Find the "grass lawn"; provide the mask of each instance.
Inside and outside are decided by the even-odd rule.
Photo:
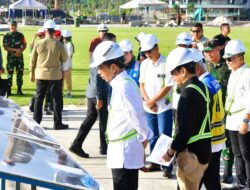
[[[88,80],[88,68],[89,64],[88,59],[88,50],[91,39],[98,35],[95,27],[91,27],[84,28],[64,27],[64,29],[69,29],[72,33],[73,38],[73,42],[75,46],[75,53],[73,59],[73,69],[72,73],[73,81],[73,98],[69,99],[64,99],[64,104],[70,104],[81,105],[85,104],[84,98]],[[110,32],[116,34],[118,42],[124,39],[130,39],[134,45],[134,52],[137,56],[138,45],[134,38],[139,32],[152,33],[158,37],[160,41],[159,46],[160,46],[160,50],[163,55],[167,55],[175,46],[175,40],[177,35],[181,32],[185,31],[189,31],[190,28],[178,27],[180,28],[136,28],[122,27],[118,28],[110,26]],[[35,33],[39,27],[34,27],[30,26],[26,27],[21,27],[17,28],[24,34],[27,42],[27,48],[24,53],[25,68],[24,77],[24,83],[23,88],[24,96],[20,96],[16,95],[16,87],[15,76],[14,78],[12,90],[13,95],[10,98],[12,99],[20,105],[27,105],[30,99],[35,91],[35,83],[30,82],[29,77],[28,64],[29,66],[29,44],[32,40]],[[250,51],[250,47],[249,34],[250,28],[238,27],[232,27],[231,33],[230,35],[231,39],[238,39],[242,40],[248,50]],[[205,37],[211,38],[215,35],[219,33],[219,27],[208,27],[204,28]],[[6,52],[2,47],[4,67],[6,67]],[[250,56],[248,52],[246,54],[246,62],[250,64]],[[0,39],[2,41],[2,36],[1,34]],[[2,77],[6,77],[4,74]],[[63,92],[66,94],[66,91]]]

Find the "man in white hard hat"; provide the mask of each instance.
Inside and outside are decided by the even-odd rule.
[[[58,130],[63,129],[67,129],[69,126],[62,123],[62,115],[61,115],[63,103],[62,96],[62,65],[67,59],[67,54],[64,47],[62,43],[54,39],[53,40],[53,36],[55,24],[52,20],[47,20],[44,24],[45,34],[45,38],[40,40],[34,47],[32,51],[30,65],[30,79],[32,82],[36,81],[36,87],[37,85],[34,107],[34,114],[33,118],[37,123],[41,123],[42,119],[42,109],[43,101],[47,90],[49,87],[53,98],[54,105],[54,129]]]
[[[144,107],[149,128],[153,131],[154,135],[152,139],[149,141],[150,145],[150,151],[152,152],[157,140],[162,133],[170,137],[172,136],[172,87],[174,83],[169,73],[166,73],[166,64],[165,66],[166,58],[160,53],[158,43],[159,42],[155,35],[151,34],[146,34],[141,42],[141,51],[143,51],[147,57],[141,64],[140,73],[140,80],[139,78],[141,92],[143,97],[144,103]],[[169,167],[162,166],[163,170],[163,176],[170,178],[172,177],[172,165]],[[151,163],[145,171],[153,171],[160,170],[160,166],[157,164]]]
[[[72,42],[72,35],[70,31],[68,30],[63,30],[62,33],[63,40],[64,44],[64,46],[66,50],[68,57],[67,61],[63,64],[63,71],[66,71],[64,72],[63,85],[65,81],[66,82],[67,92],[66,98],[71,98],[72,96],[72,79],[71,75],[72,71],[72,61],[73,55],[75,51],[74,44]]]
[[[208,70],[213,77],[220,83],[222,94],[223,105],[225,105],[226,96],[226,92],[229,78],[230,72],[223,58],[220,53],[221,48],[220,47],[220,43],[218,39],[212,39],[207,41],[202,45],[204,46],[203,53],[205,57],[208,66]],[[227,141],[226,142],[226,147],[227,148],[222,151],[222,158],[224,162],[224,170],[222,180],[223,183],[229,183],[229,184],[233,182],[232,170],[234,161],[234,154],[233,156],[228,130],[226,130]]]
[[[210,102],[209,92],[207,88],[197,77],[195,71],[195,60],[191,51],[186,48],[176,48],[170,52],[167,58],[167,72],[170,72],[175,82],[180,86],[181,94],[178,105],[177,112],[177,116],[176,133],[170,148],[166,152],[163,156],[163,160],[169,161],[176,153],[177,159],[177,169],[176,174],[180,190],[198,190],[200,181],[208,165],[210,159],[211,149],[210,117],[210,110],[209,106]]]
[[[224,188],[227,189],[239,189],[250,190],[250,125],[250,98],[250,70],[244,59],[244,55],[246,51],[244,46],[242,42],[238,40],[232,40],[228,42],[225,48],[225,52],[223,57],[226,61],[226,63],[231,71],[228,83],[225,110],[227,114],[226,123],[226,127],[229,131],[230,138],[233,152],[234,153],[237,183],[233,188]]]
[[[190,33],[186,32],[183,32],[179,34],[176,39],[176,43],[175,43],[177,47],[179,47],[190,48],[192,43],[192,35],[191,37]]]
[[[207,70],[207,66],[204,58],[201,52],[194,48],[190,48],[190,50],[193,54],[196,64],[196,73],[200,80],[206,85],[209,90],[211,97],[212,106],[211,121],[211,133],[212,137],[211,142],[212,152],[208,167],[204,174],[203,178],[202,178],[200,187],[204,183],[207,190],[212,190],[221,189],[220,178],[220,159],[222,150],[224,150],[226,146],[225,145],[226,138],[225,134],[224,115],[225,117],[224,106],[222,99],[222,92],[221,87],[219,83]]]
[[[133,54],[133,46],[131,42],[132,41],[126,40],[122,40],[119,44],[124,54],[125,64],[126,65],[125,69],[130,77],[135,80],[135,81],[138,85],[139,86],[140,67],[140,63],[139,62],[135,60],[135,56]]]
[[[107,166],[112,169],[113,182],[114,190],[138,190],[138,171],[144,164],[144,149],[147,143],[147,139],[152,138],[152,131],[147,126],[147,122],[145,116],[140,93],[139,89],[134,81],[130,78],[125,70],[124,58],[123,53],[120,47],[116,42],[106,41],[98,45],[93,54],[94,61],[89,67],[98,67],[98,71],[101,77],[112,86],[112,95],[110,105],[110,109],[108,121],[107,132],[108,149],[107,158]]]

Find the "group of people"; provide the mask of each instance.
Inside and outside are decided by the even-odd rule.
[[[135,38],[140,44],[138,56],[134,55],[132,41],[124,39],[117,43],[115,34],[109,32],[107,24],[100,24],[97,29],[99,35],[91,41],[89,49],[90,70],[88,87],[86,91],[87,103],[87,115],[69,149],[73,153],[83,158],[89,158],[89,154],[84,151],[83,144],[99,115],[100,141],[99,153],[107,156],[107,166],[112,169],[113,182],[114,190],[138,190],[139,169],[145,172],[163,171],[163,177],[172,178],[173,172],[173,164],[166,166],[153,163],[145,166],[145,149],[148,143],[152,153],[159,136],[163,134],[173,138],[170,148],[163,153],[161,158],[161,162],[170,161],[175,155],[177,167],[176,173],[179,190],[198,190],[204,184],[207,190],[221,190],[220,177],[220,162],[221,154],[224,161],[224,171],[222,182],[227,183],[233,183],[232,169],[235,159],[236,177],[236,182],[231,189],[239,189],[250,190],[250,103],[249,99],[250,91],[250,70],[244,61],[245,48],[242,42],[238,40],[232,40],[227,36],[230,32],[230,27],[228,23],[223,23],[220,28],[222,33],[209,40],[203,34],[203,28],[201,23],[195,23],[191,28],[191,32],[181,32],[176,39],[176,47],[165,57],[160,51],[158,38],[153,34],[139,33]],[[65,74],[71,76],[72,56],[74,52],[74,46],[71,41],[71,34],[68,30],[64,30],[59,34],[55,24],[52,20],[48,20],[36,35],[41,39],[35,43],[35,38],[31,43],[30,81],[36,81],[36,93],[34,97],[34,120],[40,123],[42,119],[42,106],[46,93],[53,99],[54,123],[54,129],[67,129],[68,125],[62,124],[63,95],[62,97],[63,79]],[[4,47],[8,52],[8,59],[13,61],[13,56],[21,62],[22,52],[26,47],[25,37],[18,33],[18,43],[14,46],[8,46],[10,39],[16,41],[7,34],[4,38]],[[18,64],[18,94],[22,94],[22,84],[23,64]],[[11,61],[7,64],[8,80],[12,81],[13,69],[13,63],[20,63]],[[72,86],[69,85],[67,97],[71,97]],[[16,22],[12,22],[10,27],[16,29]],[[64,44],[60,42],[62,34]],[[71,83],[71,79],[67,79],[66,83]]]
[[[185,190],[199,190],[204,183],[207,190],[221,190],[220,171],[220,159],[222,154],[224,162],[224,171],[222,182],[227,183],[233,183],[232,169],[235,158],[236,182],[232,187],[223,189],[250,189],[250,135],[249,131],[250,125],[250,103],[248,99],[250,91],[250,79],[249,74],[250,70],[244,61],[245,48],[242,42],[238,40],[232,40],[227,36],[230,32],[230,25],[224,22],[221,26],[221,33],[210,40],[203,35],[203,28],[201,23],[196,23],[191,28],[191,32],[184,32],[179,34],[176,39],[176,48],[171,51],[167,57],[160,54],[159,41],[154,34],[139,33],[136,37],[140,45],[139,54],[136,59],[133,53],[133,46],[130,40],[125,39],[117,44],[115,38],[102,38],[106,34],[110,34],[106,25],[102,24],[98,29],[100,36],[92,41],[89,49],[90,57],[90,78],[87,92],[91,89],[91,94],[87,94],[88,99],[87,116],[70,148],[72,152],[83,158],[89,158],[89,154],[82,149],[83,143],[98,115],[100,116],[100,154],[107,154],[107,165],[112,171],[114,190],[134,190],[138,188],[138,169],[147,172],[162,170],[164,177],[172,178],[173,163],[167,167],[153,163],[144,167],[145,154],[144,149],[149,144],[151,153],[160,135],[164,134],[174,139],[170,148],[163,153],[161,161],[169,161],[176,156],[178,189]],[[105,109],[105,114],[102,113],[101,109]],[[102,119],[108,115],[108,120]],[[106,137],[106,143],[102,144]]]

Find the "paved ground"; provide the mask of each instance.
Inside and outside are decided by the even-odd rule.
[[[99,136],[98,123],[95,124],[89,134],[85,142],[83,147],[86,152],[90,154],[90,159],[84,159],[76,156],[67,150],[75,136],[82,121],[86,115],[86,108],[73,106],[65,106],[63,113],[63,122],[69,124],[70,128],[67,130],[61,130],[57,131],[52,129],[53,125],[52,116],[44,115],[43,120],[41,124],[47,131],[50,135],[57,139],[57,140],[68,153],[85,169],[96,179],[105,190],[112,190],[112,179],[110,169],[106,168],[106,157],[99,155]],[[172,179],[167,179],[162,176],[162,172],[158,172],[146,173],[140,172],[139,177],[139,190],[175,190],[177,182],[176,181],[176,176]],[[223,171],[223,167],[221,167],[221,172]],[[23,108],[27,110],[27,106]],[[147,154],[149,151],[147,149]]]

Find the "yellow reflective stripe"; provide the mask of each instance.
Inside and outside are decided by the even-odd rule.
[[[211,132],[209,132],[205,133],[206,125],[207,121],[209,123],[209,127],[210,127],[211,121],[210,122],[210,117],[209,104],[210,100],[208,90],[206,86],[204,84],[206,91],[206,96],[204,93],[197,85],[191,84],[187,86],[187,88],[189,87],[193,88],[199,92],[203,97],[205,99],[206,103],[207,112],[205,117],[202,123],[201,129],[200,130],[198,134],[194,136],[193,136],[189,139],[188,144],[190,144],[199,140],[208,138],[212,137]]]
[[[111,122],[112,116],[112,106],[110,103],[109,117],[108,115],[107,129],[105,135],[106,141],[107,143],[111,142],[115,142],[124,141],[128,140],[136,136],[137,135],[137,131],[136,130],[132,130],[132,131],[122,136],[117,138],[118,139],[113,139],[111,140],[107,137],[109,136],[108,134]],[[121,79],[124,80],[129,81],[135,83],[134,80],[128,77]],[[116,89],[113,89],[112,97],[111,97],[110,101],[112,104],[112,99]],[[135,85],[137,88],[137,91],[140,95],[140,90],[137,86],[136,83]]]
[[[137,131],[135,130],[133,130],[124,135],[116,139],[107,140],[109,141],[107,142],[117,142],[126,141],[132,138],[136,137],[137,133]]]

